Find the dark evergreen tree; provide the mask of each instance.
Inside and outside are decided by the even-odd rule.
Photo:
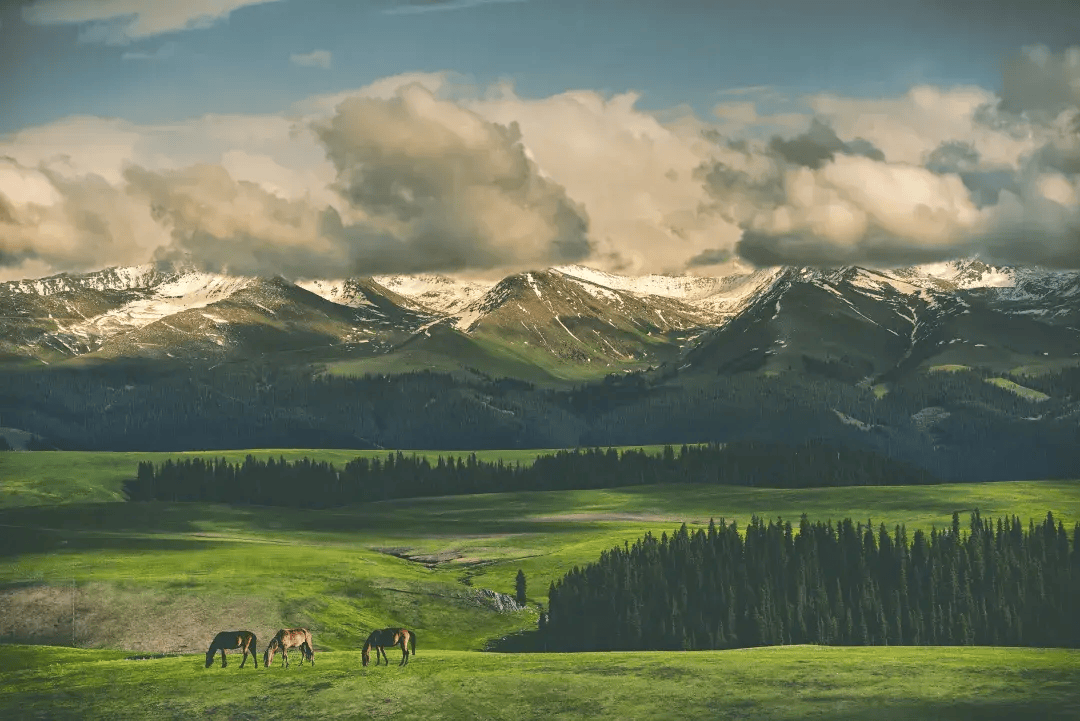
[[[525,606],[526,602],[526,577],[523,570],[519,569],[516,578],[515,587],[516,585],[516,593],[515,600],[519,606]]]
[[[966,531],[955,518],[947,531],[916,532],[909,547],[905,528],[898,526],[892,532],[846,519],[837,525],[801,519],[797,533],[789,523],[752,518],[742,535],[734,524],[710,522],[709,529],[690,533],[684,524],[671,535],[651,536],[602,553],[597,563],[574,569],[548,589],[550,614],[545,641],[569,650],[717,648],[795,643],[858,645],[988,645],[1080,646],[1080,628],[1074,606],[1080,587],[1077,559],[1080,524],[1070,534],[1049,514],[1042,524],[1025,529],[1015,517],[993,523],[975,511]]]

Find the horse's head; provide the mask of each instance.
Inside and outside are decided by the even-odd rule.
[[[273,638],[266,646],[264,650],[264,667],[269,667],[269,666],[273,659],[275,650],[278,642],[276,638]]]
[[[208,668],[213,664],[216,651],[212,646],[211,649],[207,651],[206,658],[205,667]]]
[[[365,667],[369,665],[370,657],[370,645],[365,645],[362,650],[362,666]]]

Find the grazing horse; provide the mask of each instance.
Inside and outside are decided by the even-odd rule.
[[[240,631],[224,631],[217,634],[211,643],[206,655],[206,669],[212,665],[216,652],[221,651],[222,668],[227,667],[226,650],[242,649],[243,657],[240,668],[244,667],[249,654],[253,657],[254,668],[258,668],[257,657],[257,639],[255,634],[249,631],[244,630]]]
[[[362,664],[365,668],[369,664],[370,656],[370,649],[374,646],[376,650],[376,665],[379,665],[380,654],[389,666],[388,658],[386,656],[385,647],[401,646],[403,657],[399,667],[407,664],[410,653],[415,654],[416,650],[416,632],[401,628],[386,628],[373,631],[366,640],[362,652]]]
[[[287,650],[298,646],[302,655],[300,662],[301,666],[305,657],[313,666],[314,662],[314,653],[311,634],[306,628],[294,628],[292,629],[280,629],[271,640],[264,651],[264,666],[268,667],[272,661],[276,651],[281,651],[283,658],[283,664],[287,669],[289,665]]]

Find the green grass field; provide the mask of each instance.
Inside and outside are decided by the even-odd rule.
[[[12,647],[4,649],[0,685],[0,717],[9,718],[92,719],[153,718],[260,719],[273,718],[330,719],[374,718],[443,719],[807,719],[952,720],[1075,719],[1080,711],[1080,651],[979,648],[831,648],[799,646],[718,652],[545,654],[487,654],[419,649],[407,667],[361,667],[358,652],[318,653],[315,667],[240,669],[236,658],[225,668],[204,669],[202,655],[126,661],[120,653],[52,648]]]
[[[1004,378],[995,377],[986,379],[986,382],[1012,392],[1022,397],[1032,401],[1039,402],[1047,400],[1050,396],[1039,391],[1026,387]]]
[[[37,646],[7,646],[0,655],[0,716],[92,718],[154,717],[187,718],[427,716],[434,718],[862,718],[879,703],[881,718],[1013,718],[1018,709],[1031,709],[1044,718],[1075,718],[1080,702],[1080,652],[1027,649],[823,649],[814,647],[666,654],[478,654],[491,640],[534,626],[549,583],[614,545],[723,517],[745,526],[753,513],[768,518],[854,519],[917,528],[946,527],[954,511],[1042,519],[1048,510],[1069,526],[1080,520],[1080,483],[1051,481],[905,487],[871,487],[788,490],[686,485],[603,490],[493,494],[401,500],[324,511],[215,505],[117,502],[120,484],[138,460],[178,454],[3,453],[4,506],[0,507],[0,640]],[[217,630],[248,627],[265,640],[280,626],[311,627],[319,653],[316,667],[278,670],[203,669],[201,652]],[[407,669],[360,669],[357,649],[370,629],[395,623],[418,630],[418,655]],[[501,611],[484,590],[512,594],[518,568],[527,576],[529,605],[523,610]],[[320,457],[342,464],[357,451],[272,451],[255,454]],[[196,654],[139,661],[123,660],[134,652]],[[485,457],[532,459],[532,452],[495,452]],[[200,454],[240,459],[249,451]]]

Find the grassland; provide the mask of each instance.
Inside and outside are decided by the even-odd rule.
[[[540,387],[565,387],[589,380],[598,380],[611,373],[624,369],[645,367],[649,364],[641,361],[617,362],[580,362],[558,357],[547,350],[509,339],[501,334],[481,332],[468,336],[436,327],[425,336],[420,336],[400,346],[390,353],[363,358],[327,362],[326,372],[336,375],[357,376],[368,374],[384,374],[391,375],[426,370],[456,374],[470,374],[476,370],[493,377],[505,377],[528,381]],[[643,334],[637,334],[644,345],[658,345],[657,341]],[[585,347],[593,357],[604,358],[603,350]]]
[[[986,379],[986,382],[1012,392],[1019,396],[1035,402],[1040,402],[1049,399],[1048,395],[1039,391],[1026,387],[1004,378],[995,377]]]
[[[828,649],[813,647],[689,653],[507,655],[478,652],[493,639],[534,626],[549,583],[613,545],[722,517],[745,524],[753,514],[770,518],[853,519],[925,529],[949,525],[953,511],[1042,519],[1048,510],[1068,525],[1080,520],[1080,482],[1035,482],[784,490],[690,485],[412,499],[325,510],[115,501],[120,483],[138,460],[158,460],[175,454],[37,453],[2,453],[6,507],[0,507],[0,640],[49,646],[8,646],[0,652],[0,717],[101,718],[395,717],[466,718],[862,718],[872,714],[883,719],[930,718],[1075,718],[1080,706],[1080,652],[1027,649]],[[318,652],[316,667],[282,670],[203,669],[201,652],[214,631],[244,626],[264,638],[286,624],[312,627]],[[357,648],[371,628],[402,624],[418,631],[418,655],[407,668],[360,669]],[[483,590],[512,594],[518,568],[528,577],[528,604],[523,610],[502,610]],[[357,451],[273,451],[252,453],[326,458],[340,464]],[[196,653],[137,661],[124,659],[132,654]],[[486,456],[529,460],[536,451]],[[248,451],[202,454],[241,459]]]
[[[318,654],[315,667],[240,669],[234,658],[227,669],[204,669],[201,655],[125,661],[121,653],[50,648],[11,647],[4,649],[0,695],[0,716],[7,718],[98,719],[151,718],[263,719],[268,718],[335,719],[357,718],[462,719],[726,719],[749,718],[784,719],[981,719],[1075,719],[1080,707],[1080,651],[968,648],[860,648],[784,647],[721,652],[510,655],[421,650],[406,667],[361,668],[358,652]]]
[[[926,369],[930,372],[957,372],[971,370],[971,367],[963,364],[941,364],[931,366]]]

